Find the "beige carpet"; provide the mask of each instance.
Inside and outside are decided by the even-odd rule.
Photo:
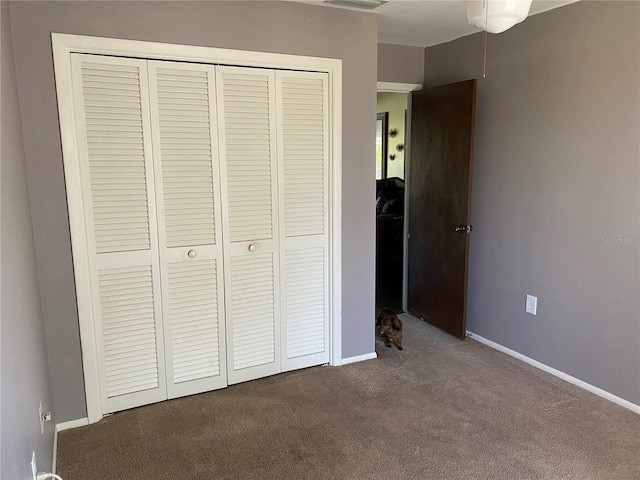
[[[96,424],[60,433],[58,443],[58,474],[67,480],[108,479],[547,479],[606,480],[640,479],[640,416],[469,339],[461,342],[415,319],[405,316],[405,350],[388,349],[377,339],[378,359],[340,367],[317,367],[233,386],[222,390],[161,403],[116,414]]]

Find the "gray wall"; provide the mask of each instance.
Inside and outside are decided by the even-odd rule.
[[[38,405],[41,400],[46,411],[52,409],[43,326],[40,309],[34,243],[18,100],[11,42],[8,5],[3,2],[0,8],[1,75],[0,154],[1,161],[0,240],[1,272],[0,301],[2,305],[0,359],[1,366],[0,477],[4,480],[27,479],[31,476],[31,455],[34,450],[40,471],[50,471],[52,462],[53,423],[48,421],[44,434],[39,430]]]
[[[640,405],[640,262],[638,241],[640,216],[640,5],[636,2],[581,2],[532,17],[503,34],[489,36],[487,78],[482,80],[483,34],[471,36],[425,50],[425,83],[430,86],[477,77],[478,85],[472,219],[474,230],[471,239],[468,326],[469,330],[630,401]],[[538,316],[524,313],[526,293],[538,296]]]
[[[49,357],[53,398],[58,422],[86,416],[73,274],[50,40],[50,32],[68,33],[337,58],[343,59],[343,285],[343,358],[374,352],[374,338],[371,323],[374,316],[374,189],[374,157],[377,25],[375,15],[297,4],[274,2],[52,2],[16,2],[11,5],[14,47],[33,215],[40,289]]]
[[[378,50],[377,80],[383,82],[390,82],[413,83],[422,84],[424,76],[424,48],[418,47],[388,44],[379,43]]]

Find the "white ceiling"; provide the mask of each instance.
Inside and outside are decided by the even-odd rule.
[[[465,0],[391,0],[370,12],[378,16],[378,42],[423,47],[430,46],[453,40],[460,37],[479,32],[478,28],[469,24],[467,18]],[[533,0],[529,16],[573,3],[579,0]],[[330,5],[321,0],[292,0],[297,2],[324,6],[328,8],[344,8]]]

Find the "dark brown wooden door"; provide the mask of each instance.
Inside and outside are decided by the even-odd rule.
[[[409,312],[453,335],[464,339],[466,332],[466,312],[469,244],[470,235],[466,230],[456,231],[456,227],[470,225],[472,169],[474,134],[476,79],[427,89],[412,94],[411,154],[409,168],[409,187],[408,292],[407,305]]]

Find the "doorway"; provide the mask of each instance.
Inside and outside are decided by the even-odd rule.
[[[376,311],[386,307],[398,313],[406,311],[406,281],[407,277],[406,244],[406,189],[410,124],[410,92],[423,88],[418,84],[385,83],[379,81],[377,99],[376,152]]]
[[[378,84],[378,112],[387,110],[388,92],[401,93],[407,97],[404,119],[404,131],[400,143],[395,142],[395,149],[390,141],[399,134],[390,118],[386,135],[377,137],[387,142],[387,155],[378,172],[387,176],[378,179],[377,226],[376,306],[386,306],[397,312],[406,311],[460,338],[465,338],[469,244],[471,201],[471,190],[475,116],[476,79],[457,83],[422,89],[420,85],[392,84]],[[386,209],[391,196],[403,204],[402,215],[399,208]],[[382,214],[392,212],[394,216],[385,219]],[[401,266],[398,261],[399,254],[403,260]],[[396,162],[402,158],[402,166]]]

